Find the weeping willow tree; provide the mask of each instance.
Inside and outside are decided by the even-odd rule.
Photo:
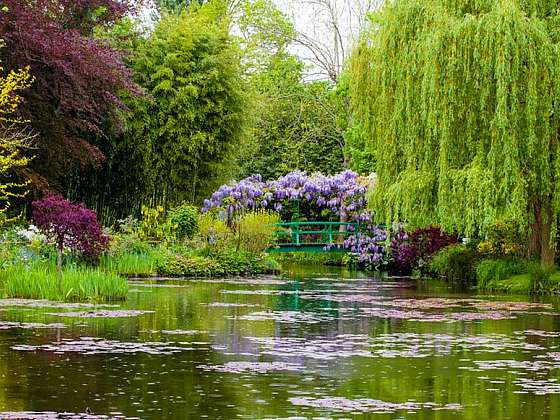
[[[541,258],[542,263],[551,264],[554,258],[553,241],[557,216],[560,209],[558,132],[560,88],[560,10],[557,0],[396,0],[387,3],[371,20],[371,26],[352,56],[349,68],[351,105],[354,117],[363,128],[365,148],[375,156],[379,183],[370,200],[382,221],[401,221],[416,225],[439,223],[446,229],[469,235],[484,235],[496,221],[514,222],[527,237],[527,255]]]

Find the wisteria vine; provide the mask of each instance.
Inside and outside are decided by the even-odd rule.
[[[361,182],[357,173],[347,170],[331,177],[320,174],[309,175],[305,172],[295,171],[275,180],[265,182],[260,175],[253,175],[240,181],[222,185],[209,199],[204,201],[204,212],[217,208],[224,219],[230,219],[240,212],[247,210],[263,209],[281,212],[287,207],[296,203],[313,210],[318,213],[326,211],[331,215],[346,221],[354,221],[367,222],[371,220],[371,214],[366,208],[366,199],[367,185]]]
[[[366,208],[366,199],[367,185],[353,172],[348,170],[330,177],[320,174],[309,175],[305,172],[295,171],[275,180],[265,182],[260,175],[253,175],[238,182],[222,185],[204,204],[204,212],[216,208],[224,220],[232,220],[239,213],[249,210],[263,209],[286,213],[296,205],[305,216],[320,215],[321,218],[360,222],[360,231],[344,240],[342,246],[354,255],[359,265],[376,266],[382,262],[386,254],[385,244],[387,233],[373,224],[371,212]]]

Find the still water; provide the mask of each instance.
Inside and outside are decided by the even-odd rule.
[[[120,418],[171,419],[385,418],[436,419],[560,419],[560,308],[556,300],[532,301],[525,297],[483,296],[470,292],[451,290],[442,284],[391,278],[379,278],[333,268],[293,267],[281,276],[216,280],[133,280],[128,300],[124,305],[95,307],[63,307],[47,303],[0,300],[0,418],[21,418],[27,411],[29,418],[55,416],[59,413],[83,413]]]

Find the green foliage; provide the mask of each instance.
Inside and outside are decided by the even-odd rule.
[[[213,258],[209,257],[192,255],[173,255],[158,263],[156,268],[159,274],[192,277],[198,277],[221,276],[225,274],[224,270],[221,264]]]
[[[375,155],[370,149],[366,147],[366,142],[368,136],[363,123],[350,111],[349,94],[350,82],[349,71],[347,70],[342,72],[339,76],[336,87],[335,96],[338,124],[341,128],[344,134],[344,154],[350,168],[360,174],[368,175],[375,171]]]
[[[136,234],[121,234],[113,236],[109,250],[101,259],[100,264],[101,269],[122,275],[150,275],[156,273],[156,266],[159,261],[164,258],[165,253],[164,248],[153,246],[142,240]]]
[[[118,235],[114,235],[109,245],[109,250],[107,254],[113,256],[120,256],[126,254],[144,254],[149,253],[152,247],[147,243],[139,238],[137,235],[131,234],[120,234]]]
[[[277,228],[273,225],[280,222],[280,218],[277,213],[273,213],[266,211],[260,210],[246,213],[240,217],[235,226],[236,232],[237,249],[245,251],[256,255],[260,255],[273,245],[275,241],[274,233]]]
[[[528,291],[531,294],[548,294],[557,293],[560,288],[560,284],[557,278],[552,279],[552,276],[557,270],[553,267],[542,266],[544,265],[535,262],[528,265],[528,272],[530,280],[529,282]]]
[[[118,255],[106,255],[101,258],[100,267],[103,270],[125,276],[147,276],[156,274],[158,263],[163,259],[163,254],[154,249],[150,252],[144,253],[125,253]]]
[[[5,296],[12,298],[43,299],[58,301],[81,302],[91,301],[96,302],[101,302],[125,300],[128,292],[128,285],[125,279],[114,274],[104,272],[98,269],[68,267],[64,269],[62,289],[59,288],[57,271],[55,266],[42,264],[29,267],[21,265],[14,266],[0,272],[0,282],[3,282]]]
[[[142,210],[142,217],[137,232],[139,237],[144,240],[160,240],[169,239],[171,236],[171,232],[172,228],[165,216],[165,211],[162,206],[158,206],[155,208],[149,208],[143,205]]]
[[[155,3],[158,7],[161,12],[172,12],[179,13],[183,10],[187,9],[190,5],[197,4],[202,4],[205,0],[155,0]]]
[[[401,0],[386,3],[372,18],[372,24],[353,54],[349,71],[351,107],[355,121],[366,132],[365,149],[374,155],[379,182],[372,195],[371,202],[381,221],[401,220],[419,226],[435,222],[447,230],[460,232],[470,236],[488,233],[495,220],[513,220],[523,232],[535,221],[545,220],[534,232],[540,235],[542,254],[550,242],[550,232],[546,232],[559,208],[557,173],[560,164],[557,138],[558,126],[560,51],[558,43],[559,24],[556,2],[504,0],[437,0],[431,1]]]
[[[337,122],[336,98],[333,85],[325,82],[302,82],[304,64],[296,57],[282,52],[270,58],[267,68],[253,75],[250,79],[255,91],[253,122],[249,135],[249,146],[244,154],[239,157],[240,172],[239,177],[260,173],[266,180],[276,178],[296,169],[327,174],[333,174],[341,171],[343,164],[343,133]]]
[[[13,266],[22,264],[41,263],[48,263],[56,254],[56,249],[52,244],[48,244],[45,237],[40,234],[36,228],[25,228],[21,226],[16,226],[12,228],[0,231],[0,270]]]
[[[525,244],[527,241],[527,236],[519,233],[519,229],[511,222],[496,222],[489,231],[486,239],[478,244],[477,250],[483,255],[489,258],[518,257],[522,257],[525,253]]]
[[[233,244],[233,233],[223,221],[217,216],[215,212],[208,212],[200,215],[198,221],[199,231],[194,243],[200,247],[219,252],[223,251],[226,247]]]
[[[474,249],[465,245],[451,245],[437,252],[432,258],[429,264],[429,270],[439,276],[443,277],[452,282],[461,282],[465,283],[475,280],[476,276],[475,266],[478,259],[478,255]]]
[[[198,222],[199,212],[197,208],[191,205],[185,203],[171,210],[168,215],[168,220],[172,227],[173,232],[176,238],[180,240],[185,239],[192,239],[199,229]]]
[[[269,273],[278,270],[278,264],[272,259],[268,257],[260,256],[247,252],[238,252],[230,249],[210,256],[191,254],[174,254],[168,256],[157,265],[157,270],[159,274],[192,277],[217,277],[231,275]]]
[[[174,203],[186,199],[192,202],[199,194],[205,194],[219,182],[223,167],[241,142],[245,115],[245,85],[243,80],[238,47],[229,33],[229,23],[219,3],[214,1],[199,7],[192,7],[178,15],[167,15],[162,18],[147,40],[141,45],[131,61],[139,83],[149,96],[134,101],[132,105],[132,117],[129,121],[128,135],[134,144],[145,144],[144,160],[138,180],[146,185],[148,194],[161,203]]]
[[[83,175],[76,190],[86,191],[84,199],[92,208],[97,208],[101,218],[109,225],[129,214],[139,216],[142,205],[153,207],[160,205],[169,208],[184,201],[198,203],[219,185],[229,179],[236,156],[243,146],[247,122],[249,90],[244,77],[238,38],[230,34],[230,21],[225,11],[224,1],[214,0],[201,5],[193,5],[178,13],[163,13],[153,30],[143,32],[137,27],[126,22],[104,37],[121,48],[128,50],[128,64],[134,74],[135,81],[144,92],[144,96],[124,95],[122,99],[127,108],[122,111],[124,121],[122,134],[113,136],[110,147],[102,150],[109,158],[99,171]]]
[[[281,263],[311,265],[339,266],[343,266],[349,263],[346,259],[349,254],[343,253],[344,252],[336,253],[333,252],[321,253],[294,252],[296,253],[280,253],[274,254],[275,259]]]
[[[482,261],[477,265],[476,270],[477,286],[480,290],[489,291],[496,290],[497,284],[498,283],[513,276],[528,272],[528,263],[524,260],[511,258],[509,259],[504,259],[486,260]]]
[[[243,59],[248,73],[252,73],[265,71],[272,58],[283,53],[289,44],[297,35],[292,21],[270,0],[240,0],[234,14],[240,15],[235,23],[241,33],[243,52]]]

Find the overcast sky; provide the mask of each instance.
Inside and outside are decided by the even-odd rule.
[[[292,46],[291,51],[305,61],[308,66],[307,73],[307,79],[329,79],[327,67],[330,68],[331,75],[340,71],[342,66],[362,28],[365,16],[368,11],[376,9],[385,0],[272,0],[283,12],[293,20],[297,32],[302,34],[302,39],[306,41],[308,47],[296,44]],[[150,0],[144,3],[146,7],[140,18],[145,21],[147,16],[156,8]],[[340,42],[335,42],[335,35],[337,28],[340,33]],[[322,63],[318,64],[318,56]]]
[[[340,71],[344,61],[348,57],[352,47],[358,36],[363,25],[366,13],[377,8],[382,4],[384,0],[273,0],[275,4],[293,20],[297,31],[305,38],[314,43],[315,48],[321,49],[331,63],[336,72]],[[317,59],[309,48],[295,45],[292,50],[311,66],[308,71],[310,78],[328,78],[326,72],[317,65]],[[338,49],[335,39],[337,28],[340,33],[341,42],[338,43]]]

